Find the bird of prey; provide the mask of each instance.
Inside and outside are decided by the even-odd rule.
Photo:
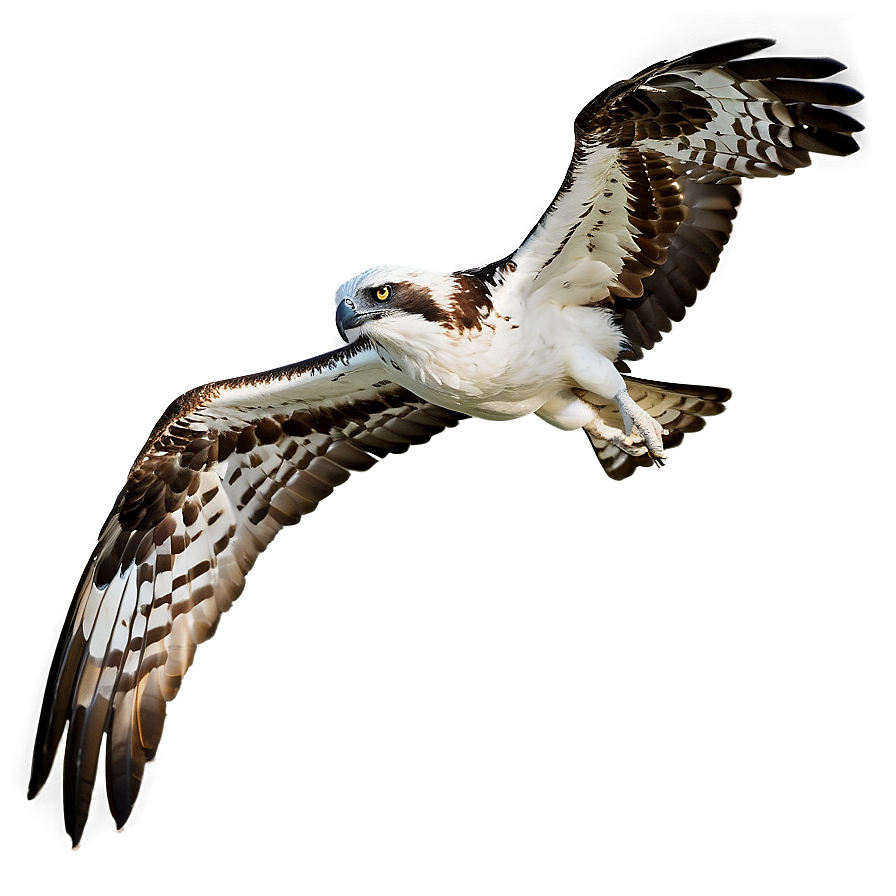
[[[119,828],[124,825],[137,798],[146,764],[157,751],[166,714],[200,643],[212,636],[222,615],[240,594],[254,561],[283,527],[296,523],[350,476],[428,439],[470,416],[499,421],[533,413],[562,430],[584,430],[604,471],[616,480],[657,463],[731,396],[727,389],[635,379],[625,362],[640,358],[683,316],[713,272],[733,225],[741,180],[787,174],[810,163],[811,152],[846,156],[859,148],[851,135],[862,126],[839,109],[862,98],[853,88],[825,80],[845,67],[831,58],[746,58],[774,43],[755,38],[719,45],[650,67],[600,93],[575,117],[573,157],[556,196],[517,250],[488,266],[445,274],[409,267],[377,267],[355,277],[337,290],[336,324],[347,345],[294,365],[206,385],[184,393],[165,411],[137,456],[80,580],[52,662],[36,736],[29,798],[42,788],[67,725],[62,788],[66,829],[77,846],[87,819],[104,737],[107,803]]]

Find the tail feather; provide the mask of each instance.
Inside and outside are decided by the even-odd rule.
[[[700,431],[705,425],[705,417],[717,415],[723,412],[725,403],[731,398],[731,390],[719,387],[685,385],[640,379],[625,375],[624,379],[631,397],[670,433],[663,439],[665,449],[676,447],[682,443],[685,434]],[[601,466],[611,479],[621,480],[631,476],[638,467],[652,466],[653,462],[648,455],[632,456],[610,442],[587,433]],[[623,429],[623,422],[616,405],[587,392],[583,397],[597,408],[606,424]]]

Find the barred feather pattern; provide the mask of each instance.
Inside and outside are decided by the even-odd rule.
[[[612,306],[628,342],[620,360],[638,359],[681,319],[708,282],[731,231],[743,180],[789,174],[810,164],[812,152],[846,156],[859,148],[853,136],[863,125],[839,109],[862,99],[852,87],[823,80],[845,69],[840,62],[827,58],[777,57],[742,59],[775,43],[765,38],[727,43],[652,66],[598,94],[576,117],[574,154],[556,197],[516,252],[474,273],[497,286],[513,282],[528,300]]]
[[[810,151],[846,156],[859,148],[850,134],[862,129],[859,123],[835,108],[850,105],[861,99],[861,94],[849,86],[819,81],[844,70],[843,63],[827,58],[772,57],[744,60],[740,58],[771,46],[773,40],[755,39],[724,44],[649,67],[633,78],[611,87],[586,106],[575,121],[580,143],[622,147],[635,145],[655,150],[687,167],[687,176],[697,181],[721,183],[731,179],[783,175],[810,164]]]
[[[683,200],[686,210],[685,218],[672,235],[664,261],[641,281],[642,290],[640,295],[624,297],[612,288],[614,310],[626,339],[626,344],[619,356],[620,361],[641,359],[645,351],[652,348],[672,329],[672,325],[684,319],[687,309],[695,304],[699,291],[706,287],[719,262],[722,250],[728,242],[741,197],[736,184],[699,183],[682,177]]]
[[[399,453],[456,424],[464,415],[429,404],[387,380],[340,398],[285,405],[284,401],[181,402],[179,415],[162,422],[133,469],[103,529],[75,595],[50,674],[37,738],[29,796],[35,795],[46,779],[65,726],[69,724],[64,761],[63,794],[66,829],[77,845],[86,823],[97,773],[102,739],[106,738],[105,771],[108,804],[119,828],[127,819],[138,795],[146,762],[156,755],[169,702],[176,696],[198,645],[213,635],[222,615],[240,594],[254,561],[283,527],[296,524],[354,472],[366,470],[388,454]],[[197,394],[228,394],[216,383]]]

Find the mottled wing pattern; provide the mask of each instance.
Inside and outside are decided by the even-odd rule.
[[[723,413],[725,402],[731,398],[731,392],[723,388],[666,383],[625,376],[629,395],[670,433],[663,438],[664,449],[680,446],[685,434],[700,431],[705,425],[705,417]],[[610,442],[587,433],[602,467],[610,478],[618,480],[627,478],[640,466],[650,466],[653,462],[646,453],[639,456],[631,456]],[[623,428],[623,422],[616,404],[589,392],[583,392],[583,396],[598,409],[604,422],[615,428]]]
[[[306,363],[254,376],[213,384],[183,395],[162,418],[135,463],[107,521],[81,579],[63,629],[49,677],[36,740],[29,796],[34,796],[48,776],[66,722],[69,726],[65,752],[63,789],[66,829],[77,845],[86,822],[104,734],[107,795],[112,814],[120,827],[127,820],[140,788],[145,762],[154,756],[162,731],[167,703],[175,697],[197,647],[214,633],[221,616],[240,594],[251,566],[279,531],[309,513],[354,471],[366,470],[380,458],[424,442],[464,416],[427,403],[389,381],[369,342],[364,339]]]
[[[662,62],[610,87],[585,106],[575,120],[575,149],[566,176],[553,202],[516,252],[499,262],[474,271],[497,292],[505,281],[526,292],[529,301],[550,300],[571,304],[612,306],[631,345],[625,357],[636,358],[656,343],[685,312],[716,267],[736,213],[741,179],[788,174],[809,164],[812,151],[846,156],[859,148],[851,135],[862,126],[837,108],[857,102],[862,95],[848,86],[819,81],[844,69],[843,64],[827,58],[740,58],[772,45],[771,40],[744,40],[709,48],[670,62]]]

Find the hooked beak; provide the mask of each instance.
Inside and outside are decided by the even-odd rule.
[[[357,327],[362,323],[362,316],[357,313],[353,304],[350,299],[345,299],[338,304],[336,312],[336,325],[342,339],[347,343],[350,341],[346,334],[346,330]]]

